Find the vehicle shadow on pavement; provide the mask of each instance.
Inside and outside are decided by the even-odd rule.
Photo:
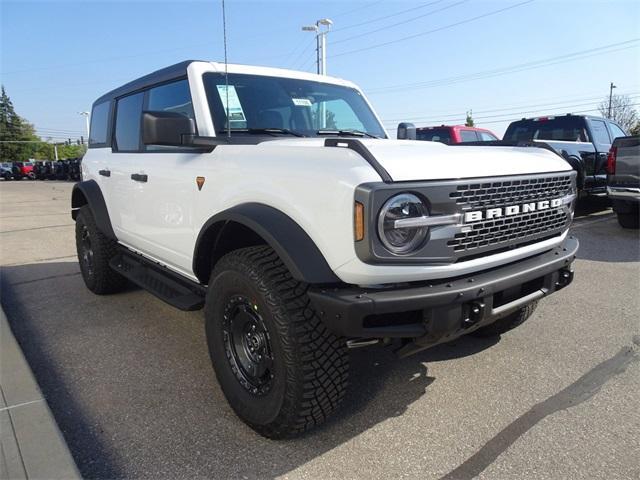
[[[13,330],[33,370],[83,476],[90,478],[195,478],[271,478],[286,474],[346,443],[389,419],[400,416],[418,399],[429,392],[429,385],[438,380],[429,375],[428,364],[475,354],[494,345],[499,339],[463,338],[399,360],[387,346],[352,350],[349,390],[342,407],[326,424],[294,440],[272,441],[259,436],[239,420],[228,405],[215,379],[207,354],[202,312],[178,312],[144,291],[132,289],[120,294],[101,297],[92,294],[84,287],[75,262],[3,266],[1,288],[2,302]]]
[[[611,209],[611,202],[607,196],[586,196],[577,200],[575,211],[575,218],[587,217],[591,215],[606,211]]]

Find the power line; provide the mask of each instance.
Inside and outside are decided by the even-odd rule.
[[[527,0],[523,2],[479,15],[457,22],[424,32],[422,32],[390,41],[364,47],[335,54],[330,57],[337,57],[347,55],[390,45],[426,35],[444,30],[475,21],[480,19],[499,14],[506,11],[534,2],[536,0]]]
[[[420,19],[455,7],[464,3],[468,2],[470,0],[460,0],[460,1],[429,12],[422,15],[416,16],[406,20],[365,32],[349,37],[335,41],[332,41],[334,45],[373,34],[387,29],[392,28],[415,21]],[[435,3],[440,3],[438,2],[432,2]]]
[[[418,10],[441,2],[445,0],[437,0],[432,2],[407,9],[401,11],[396,13],[383,16],[357,23],[338,28],[332,30],[332,33],[340,32],[346,30],[377,22],[382,20],[386,20],[409,12],[414,12]]]
[[[506,115],[511,110],[517,110],[523,108],[545,107],[570,108],[577,106],[591,105],[595,101],[602,100],[604,96],[600,95],[600,96],[577,98],[570,100],[537,104],[521,105],[517,106],[483,110],[473,110],[476,114],[501,112]],[[466,111],[455,114],[449,114],[411,117],[393,118],[388,119],[391,121],[421,121],[440,120],[450,118],[458,118],[466,116]],[[627,95],[631,98],[639,96],[636,92],[629,92]],[[573,102],[587,101],[588,100],[592,100],[589,103],[575,104]],[[570,103],[572,105],[564,105]]]
[[[540,68],[566,62],[579,60],[590,57],[628,49],[635,46],[630,43],[638,43],[640,39],[632,39],[625,41],[580,51],[540,60],[489,70],[438,79],[430,81],[381,87],[368,90],[368,93],[373,94],[402,90],[409,88],[429,88],[442,85],[449,85],[460,82],[493,77],[511,73]],[[627,45],[629,46],[615,49],[615,47]]]
[[[525,114],[540,112],[540,109],[526,111],[509,113],[513,116],[496,120],[480,122],[483,124],[487,124],[509,122],[521,120]],[[596,112],[600,110],[597,107],[592,109],[574,111],[570,113],[574,114]],[[497,117],[503,116],[504,114],[500,115],[497,115],[474,117],[474,121],[480,120],[491,119]],[[551,116],[564,115],[567,112],[549,112],[545,114]],[[383,121],[383,124],[387,124],[389,125],[397,123],[390,120],[388,121]],[[634,106],[640,105],[640,103],[634,103],[629,105]],[[571,106],[566,107],[560,107],[563,108],[570,108]],[[440,122],[431,122],[434,123],[442,123]],[[588,105],[593,103],[591,103],[582,105]],[[550,109],[554,111],[558,109]]]
[[[483,124],[489,124],[509,122],[517,121],[522,119],[522,117],[518,118],[515,118],[495,120],[486,122],[483,122]],[[590,113],[595,112],[599,112],[599,108],[596,108],[592,109],[584,110],[572,112],[572,114]],[[630,106],[636,106],[640,105],[640,103],[635,103],[633,104],[628,105]],[[548,115],[553,116],[554,116],[554,114],[550,114]],[[555,114],[556,115],[562,115],[560,114]]]

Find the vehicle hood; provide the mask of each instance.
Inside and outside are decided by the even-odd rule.
[[[532,147],[457,146],[450,146],[438,142],[380,139],[358,139],[363,143],[394,181],[432,180],[530,174],[571,170],[571,166],[561,157],[545,149]],[[324,138],[270,140],[261,144],[265,146],[274,145],[309,146],[329,149],[334,147],[324,147]],[[354,150],[353,154],[358,155]]]

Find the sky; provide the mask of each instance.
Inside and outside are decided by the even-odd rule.
[[[472,110],[476,124],[502,135],[510,121],[524,117],[575,112],[596,114],[598,104],[608,96],[610,81],[617,86],[613,93],[626,94],[640,108],[640,0],[421,0],[264,1],[226,0],[228,62],[315,71],[315,35],[300,28],[324,17],[334,22],[328,37],[328,74],[350,80],[362,87],[393,138],[399,121],[410,121],[419,126],[464,123],[466,111]],[[98,96],[132,79],[186,59],[223,61],[222,0],[182,1],[60,1],[0,0],[0,79],[19,114],[35,125],[38,135],[57,141],[85,134],[85,120],[78,112],[87,111]]]

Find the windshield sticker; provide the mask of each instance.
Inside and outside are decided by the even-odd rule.
[[[246,122],[246,118],[234,85],[229,85],[228,87],[225,85],[217,85],[218,92],[226,114],[230,122]],[[228,94],[228,100],[226,99]]]
[[[293,104],[296,106],[312,107],[312,101],[307,98],[292,98]]]

